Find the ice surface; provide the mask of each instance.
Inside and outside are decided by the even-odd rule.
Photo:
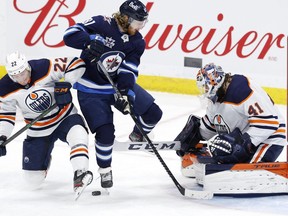
[[[78,216],[82,215],[107,216],[163,215],[167,216],[194,215],[221,215],[238,216],[247,215],[251,216],[282,215],[288,215],[288,195],[256,198],[245,198],[215,197],[211,200],[196,200],[183,197],[179,192],[159,161],[154,155],[143,152],[113,152],[113,163],[114,186],[110,191],[110,195],[105,195],[93,197],[90,192],[100,188],[95,157],[95,152],[93,144],[94,140],[90,134],[90,168],[94,174],[94,180],[91,185],[87,187],[77,202],[74,201],[74,194],[72,188],[73,173],[69,160],[69,148],[65,143],[57,142],[52,156],[53,160],[46,180],[40,189],[33,191],[27,189],[22,178],[21,162],[22,152],[22,141],[25,136],[25,132],[7,145],[7,156],[0,158],[0,216],[16,215],[23,216],[56,216],[61,215]],[[157,141],[173,140],[185,124],[190,113],[201,115],[205,112],[199,98],[194,96],[152,92],[157,102],[161,107],[164,113],[161,121],[154,130],[151,139]],[[178,181],[184,186],[189,188],[195,186],[194,180],[183,177],[180,172],[180,160],[173,151],[159,151],[162,157]],[[133,122],[129,115],[125,116],[115,111],[116,136],[118,141],[126,141],[133,126]],[[20,116],[14,132],[24,126]],[[287,116],[287,106],[279,106],[285,117]],[[278,160],[286,161],[286,154],[283,153]]]

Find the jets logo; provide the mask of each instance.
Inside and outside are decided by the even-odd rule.
[[[52,103],[52,99],[51,94],[47,91],[43,89],[42,89],[31,92],[27,97],[26,96],[25,102],[28,108],[34,112],[39,113],[41,113],[50,107]]]

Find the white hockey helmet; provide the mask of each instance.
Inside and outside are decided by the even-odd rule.
[[[26,58],[25,55],[22,54],[17,51],[6,56],[6,63],[5,67],[9,76],[17,75],[26,70],[24,69],[29,69],[30,67]]]
[[[212,100],[214,100],[218,89],[221,87],[224,81],[225,74],[221,67],[222,66],[217,66],[213,63],[206,64],[203,68],[198,71],[196,80],[197,86],[202,94],[206,97]]]

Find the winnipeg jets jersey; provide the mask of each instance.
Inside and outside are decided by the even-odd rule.
[[[101,57],[100,60],[107,69],[119,89],[132,89],[138,76],[138,67],[140,63],[140,59],[145,49],[145,42],[142,36],[139,32],[132,36],[121,32],[114,18],[99,15],[91,18],[83,23],[78,23],[70,27],[66,30],[63,38],[66,45],[78,49],[84,50],[81,54],[81,57],[86,63],[87,68],[82,78],[73,87],[82,91],[90,93],[111,94],[115,93],[112,87],[100,68],[90,63],[86,56],[87,54],[85,50],[92,40],[100,36],[103,38],[105,47],[104,53]]]
[[[267,93],[259,86],[253,83],[247,78],[241,75],[234,75],[225,95],[223,103],[209,101],[206,114],[201,120],[200,132],[204,139],[209,139],[217,133],[231,133],[237,126],[243,134],[246,132],[250,135],[252,143],[256,146],[260,144],[267,144],[286,145],[286,129],[285,120]]]
[[[83,74],[85,70],[85,64],[82,59],[74,57],[68,58],[63,58],[30,60],[28,62],[31,67],[31,78],[30,83],[24,86],[12,81],[7,73],[0,81],[0,135],[10,136],[14,127],[16,118],[16,111],[21,111],[25,121],[27,123],[34,119],[53,104],[55,103],[54,92],[54,83],[60,81],[60,79],[64,78],[66,82],[75,83]],[[50,135],[63,119],[72,114],[78,113],[73,104],[69,104],[59,111],[58,107],[54,109],[43,118],[37,122],[27,130],[27,135],[34,137],[37,137]]]

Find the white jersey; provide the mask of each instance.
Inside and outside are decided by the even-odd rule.
[[[55,103],[54,90],[55,82],[57,82],[64,78],[66,82],[69,82],[73,85],[83,74],[86,68],[83,60],[76,57],[66,57],[64,58],[30,60],[28,62],[31,67],[31,78],[30,83],[25,86],[21,86],[21,85],[12,81],[8,75],[5,75],[0,81],[0,135],[10,136],[15,125],[16,113],[18,109],[22,112],[26,124],[30,122]],[[27,130],[27,135],[33,137],[40,137],[50,135],[61,122],[65,118],[70,115],[77,113],[75,106],[72,103],[59,110],[58,106],[50,112],[43,118],[37,122]]]
[[[225,95],[223,102],[215,102],[209,101],[206,114],[201,120],[200,132],[203,138],[207,139],[207,140],[217,133],[231,133],[237,126],[243,133],[247,132],[250,136],[252,143],[256,146],[261,144],[278,145],[287,145],[286,136],[286,129],[285,120],[267,93],[260,87],[251,82],[245,76],[239,75],[234,75]]]

